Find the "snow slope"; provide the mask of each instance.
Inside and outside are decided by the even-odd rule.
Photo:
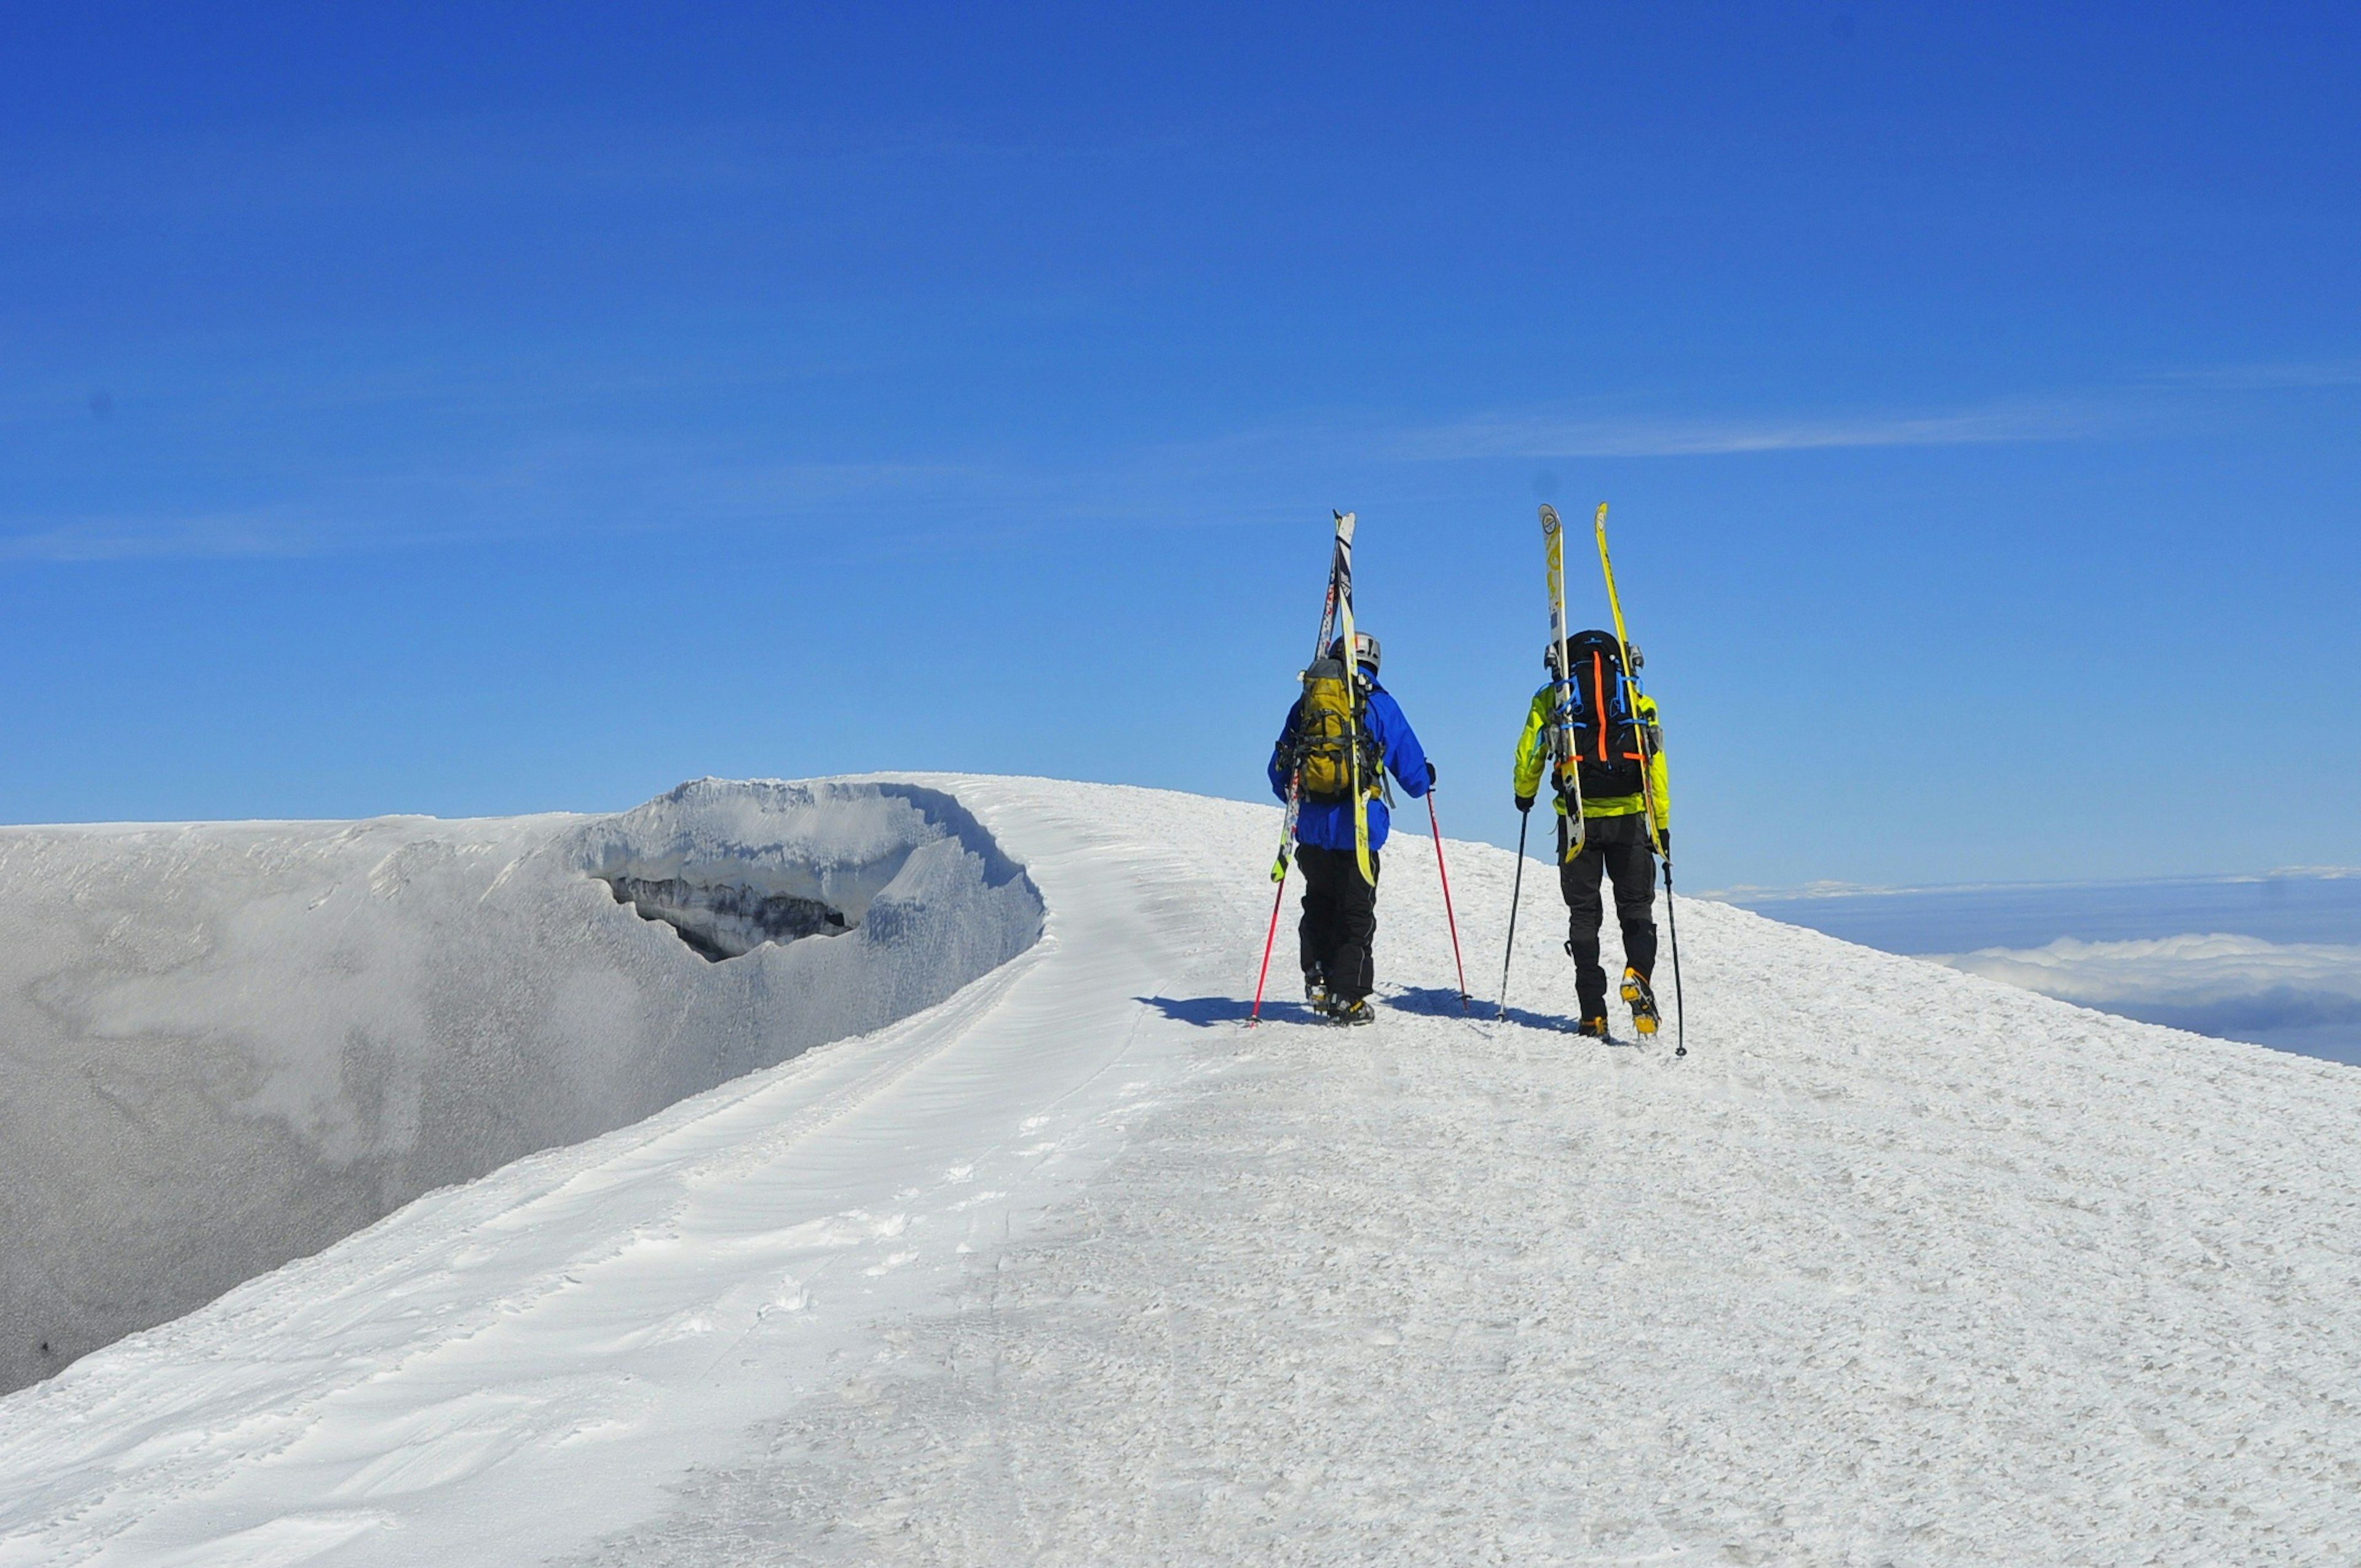
[[[1240,1026],[1268,903],[1274,810],[1102,785],[936,779],[1028,873],[1048,913],[1042,940],[931,1009],[731,1081],[630,1126],[420,1199],[364,1232],[0,1401],[0,1563],[2316,1563],[2361,1559],[2361,1073],[2114,1018],[1702,903],[1681,908],[1692,1053],[1590,1045],[1558,1030],[1572,997],[1546,875],[1529,876],[1508,1024],[1460,1017],[1429,847],[1403,834],[1386,854],[1379,1025],[1351,1033],[1304,1023],[1292,1004],[1253,1033]],[[1450,868],[1479,991],[1496,976],[1512,859],[1463,843]]]
[[[532,1151],[593,1136],[821,1041],[873,1028],[932,1004],[1031,943],[1040,930],[1038,896],[969,816],[946,795],[904,785],[699,784],[617,817],[0,829],[0,1390],[31,1381],[92,1347],[193,1309],[242,1279],[325,1245],[429,1190],[474,1178]],[[747,921],[699,906],[770,899],[845,918],[842,936],[762,948],[738,963],[713,963],[617,896],[654,885],[705,947],[744,953],[763,938]]]

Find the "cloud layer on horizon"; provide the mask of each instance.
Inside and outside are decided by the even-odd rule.
[[[1969,953],[1929,955],[1934,962],[2079,1004],[2195,1032],[2361,1063],[2361,946],[2317,943],[2282,944],[2250,937],[2211,932],[2146,940],[2092,942],[2067,938],[2033,948],[1986,948]]]

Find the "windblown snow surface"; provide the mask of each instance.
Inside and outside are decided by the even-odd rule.
[[[2326,1563],[2361,1560],[2361,1072],[2105,1015],[1701,902],[1680,908],[1691,1053],[1578,1041],[1550,878],[1529,874],[1507,1022],[1461,1016],[1431,846],[1404,833],[1385,855],[1378,1025],[1353,1032],[1309,1023],[1285,986],[1260,1028],[1244,1027],[1268,903],[1274,809],[1108,786],[952,777],[914,783],[953,797],[1039,891],[1042,939],[927,1010],[731,1080],[630,1125],[420,1198],[366,1229],[0,1401],[0,1563]],[[1496,985],[1514,859],[1455,843],[1449,870],[1477,989]]]

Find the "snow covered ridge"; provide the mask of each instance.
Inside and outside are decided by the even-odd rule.
[[[745,1072],[926,1009],[1034,943],[1043,909],[1032,883],[956,800],[943,791],[888,782],[789,784],[703,780],[620,816],[12,828],[0,831],[0,1390],[21,1387],[126,1333],[181,1315],[249,1277],[321,1248],[432,1190],[468,1180],[533,1151],[594,1137]],[[796,924],[831,936],[796,941]]]
[[[2361,1073],[2123,1019],[1699,900],[1680,911],[1691,1055],[1576,1040],[1564,927],[1528,866],[1509,1018],[1461,1014],[1431,841],[1404,832],[1384,856],[1378,1023],[1350,1031],[1312,1022],[1290,986],[1244,1028],[1266,921],[1276,807],[1113,786],[972,777],[921,781],[957,797],[1039,889],[1041,939],[935,1006],[727,1082],[630,1125],[423,1196],[358,1233],[0,1399],[0,1568],[886,1564],[1792,1564],[1941,1568],[2361,1562]],[[1517,863],[1508,851],[1452,840],[1449,871],[1467,952],[1499,960]],[[706,961],[627,909],[619,917],[705,975],[752,967]],[[610,922],[620,907],[595,883],[573,917]]]

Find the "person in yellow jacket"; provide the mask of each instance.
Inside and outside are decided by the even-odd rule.
[[[1561,677],[1558,642],[1550,641],[1543,659],[1553,679],[1534,696],[1517,747],[1514,778],[1518,811],[1529,812],[1543,789],[1544,768],[1556,803],[1560,885],[1570,914],[1566,949],[1576,961],[1581,1034],[1602,1038],[1608,1035],[1605,972],[1600,960],[1601,874],[1611,882],[1627,965],[1620,990],[1640,1034],[1654,1034],[1659,1017],[1651,982],[1658,938],[1653,916],[1656,849],[1669,857],[1669,793],[1656,705],[1623,677],[1619,643],[1612,633],[1592,630],[1569,639],[1565,646],[1572,678]],[[1581,850],[1568,858],[1569,809],[1577,787],[1585,834]],[[1640,650],[1631,648],[1632,664],[1642,666]]]

